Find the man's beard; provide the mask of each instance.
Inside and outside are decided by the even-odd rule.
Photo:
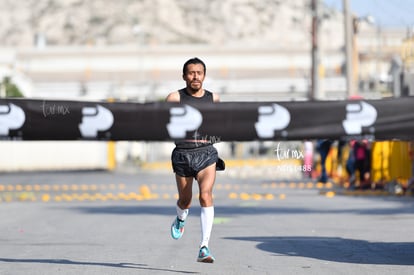
[[[194,92],[196,92],[200,90],[202,86],[202,83],[200,82],[191,82],[189,86],[190,90]]]

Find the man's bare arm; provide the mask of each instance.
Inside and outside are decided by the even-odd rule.
[[[176,92],[172,92],[166,97],[166,101],[169,102],[180,102],[180,96],[178,91],[174,91]]]
[[[220,102],[220,98],[219,98],[218,94],[214,93],[213,94],[213,101],[216,102]]]

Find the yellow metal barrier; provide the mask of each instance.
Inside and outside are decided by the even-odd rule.
[[[397,181],[405,187],[407,186],[408,182],[412,175],[412,161],[410,155],[410,143],[403,141],[382,141],[372,143],[372,150],[371,154],[372,158],[371,165],[371,180],[376,183],[383,184],[392,181]]]
[[[109,141],[107,147],[107,164],[108,170],[112,171],[113,170],[116,168],[116,159],[115,155],[116,153],[115,146],[115,142],[113,141]]]

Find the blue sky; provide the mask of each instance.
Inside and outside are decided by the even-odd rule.
[[[382,27],[399,27],[403,28],[414,27],[414,0],[349,0],[350,6],[351,11],[358,16],[365,16],[370,15],[374,17],[376,21],[376,23]],[[329,7],[334,7],[341,11],[343,10],[343,0],[323,0]]]

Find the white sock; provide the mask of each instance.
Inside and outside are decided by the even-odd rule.
[[[214,219],[214,206],[209,206],[211,207],[201,207],[201,213],[200,217],[201,225],[201,232],[202,236],[200,246],[200,248],[204,246],[208,247],[208,243],[210,238],[211,233]]]
[[[176,204],[176,209],[178,218],[183,221],[187,218],[189,211],[189,209],[182,209],[177,205]]]

